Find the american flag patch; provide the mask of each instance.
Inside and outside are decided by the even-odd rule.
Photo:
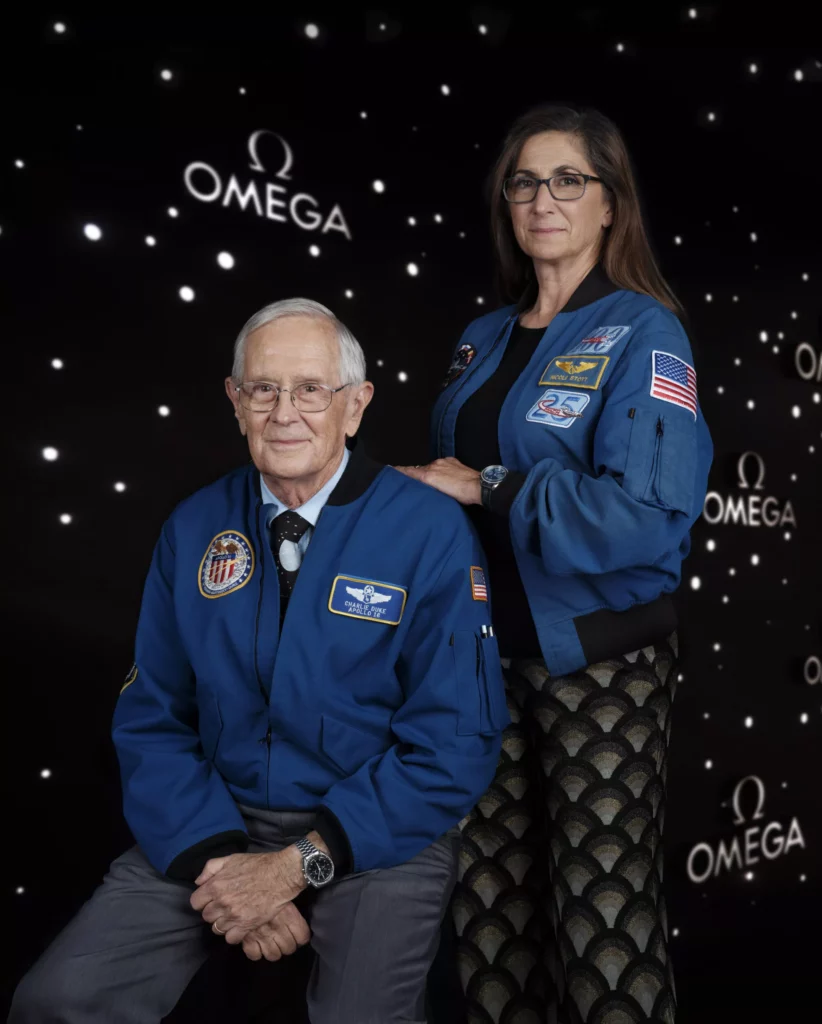
[[[695,370],[683,360],[671,354],[654,350],[652,354],[652,377],[650,395],[656,398],[688,409],[697,418],[697,380]]]
[[[477,566],[471,566],[470,572],[471,576],[471,584],[473,599],[477,601],[487,601],[488,599],[486,579],[485,574],[482,568]]]

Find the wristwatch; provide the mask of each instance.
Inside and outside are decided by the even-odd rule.
[[[483,469],[480,474],[481,490],[481,500],[484,507],[490,510],[491,493],[505,480],[508,475],[508,471],[506,467],[499,465],[491,465]]]
[[[315,888],[320,888],[331,882],[334,876],[334,865],[331,857],[319,849],[306,838],[302,838],[294,844],[303,857],[302,867],[304,876],[307,883]]]

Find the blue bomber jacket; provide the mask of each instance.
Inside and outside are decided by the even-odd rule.
[[[230,474],[181,503],[162,528],[148,575],[136,635],[136,658],[114,710],[113,736],[121,767],[125,816],[138,843],[157,870],[191,880],[207,857],[246,848],[247,836],[239,806],[316,811],[344,837],[351,870],[389,867],[408,860],[459,821],[479,799],[493,777],[508,716],[481,550],[465,513],[455,501],[391,469],[369,461],[357,444],[345,471],[317,521],[279,633],[279,579],[268,541],[258,473],[252,465]]]
[[[528,365],[504,399],[498,424],[499,451],[509,476],[492,494],[489,515],[507,516],[514,555],[548,670],[557,676],[617,654],[631,652],[674,630],[677,621],[669,595],[679,585],[682,562],[690,550],[689,530],[702,509],[714,449],[698,402],[696,376],[688,338],[678,318],[654,298],[614,287],[598,265],[546,329]],[[462,335],[432,417],[432,456],[438,458],[454,456],[455,425],[462,406],[497,370],[519,310],[509,305],[473,321]]]

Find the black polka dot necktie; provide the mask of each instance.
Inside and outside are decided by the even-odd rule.
[[[290,597],[298,574],[302,558],[299,548],[299,542],[311,524],[295,511],[287,510],[276,517],[271,524],[271,532],[272,550],[276,561],[280,588],[280,622],[282,626]]]

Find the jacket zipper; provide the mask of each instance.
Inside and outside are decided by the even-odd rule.
[[[270,698],[263,685],[259,669],[258,648],[259,631],[264,588],[266,559],[261,537],[259,513],[263,502],[258,500],[256,508],[256,527],[258,558],[260,565],[260,585],[255,623],[254,644],[254,664],[257,681],[267,709],[270,705]],[[266,807],[269,807],[269,790],[271,747],[271,727],[269,722],[264,740],[267,752],[266,779]]]
[[[444,420],[451,405],[462,389],[465,385],[470,375],[466,373],[463,377],[462,383],[455,390],[446,404],[442,412],[438,426],[438,443],[437,450],[439,459],[443,457],[442,433]],[[516,317],[509,316],[506,320],[491,346],[480,361],[475,368],[474,373],[478,370],[495,349],[497,345],[505,333],[511,321]]]
[[[654,492],[651,496],[658,499],[660,498],[659,489],[659,478],[661,469],[662,439],[664,436],[664,426],[661,418],[658,418],[656,426],[656,433],[653,468],[649,487],[652,487]]]

